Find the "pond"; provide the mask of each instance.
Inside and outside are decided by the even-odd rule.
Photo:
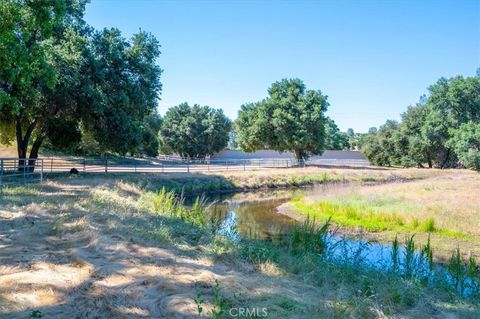
[[[338,183],[304,188],[264,190],[233,194],[212,196],[207,197],[207,201],[218,218],[218,233],[236,240],[245,237],[252,239],[270,240],[287,234],[290,228],[299,224],[299,221],[279,212],[279,207],[296,196],[307,196],[317,198],[321,198],[329,195],[355,191],[359,187],[368,187],[368,185],[362,184],[355,185]],[[360,238],[348,237],[332,234],[327,237],[328,246],[330,251],[326,254],[331,261],[358,265],[362,264],[367,267],[383,271],[390,271],[396,267],[396,271],[404,274],[412,271],[429,281],[440,276],[451,283],[455,280],[448,273],[444,265],[438,264],[432,266],[431,262],[420,250],[410,251],[404,247],[400,247],[394,252],[392,244],[388,244],[370,241]],[[461,294],[470,294],[472,289],[462,289]],[[467,285],[473,281],[468,276],[463,279]]]
[[[319,198],[336,193],[353,191],[356,187],[369,187],[358,185],[339,184],[318,185],[313,187],[272,190],[264,190],[242,193],[211,196],[206,198],[219,221],[218,233],[236,240],[244,237],[255,239],[269,240],[287,234],[291,227],[299,224],[299,221],[279,212],[279,207],[293,198],[299,196],[307,196]],[[336,247],[334,255],[345,256],[347,251],[368,263],[382,268],[389,267],[383,263],[391,259],[391,245],[387,245],[355,238],[348,238],[334,234],[329,237],[330,246]]]
[[[236,232],[239,236],[244,237],[263,239],[270,239],[274,237],[286,234],[291,226],[298,224],[298,221],[284,214],[280,213],[278,208],[292,198],[299,196],[313,196],[318,198],[321,196],[326,196],[333,193],[352,191],[355,186],[339,183],[337,184],[327,184],[310,187],[302,187],[286,189],[281,189],[259,190],[242,193],[207,196],[207,202],[211,205],[210,207],[220,219],[222,224],[220,228],[224,231],[228,229]]]

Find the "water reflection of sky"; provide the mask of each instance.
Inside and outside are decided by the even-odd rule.
[[[291,190],[251,192],[247,194],[228,195],[209,199],[212,203],[211,207],[217,215],[218,225],[218,233],[237,241],[243,237],[262,239],[268,239],[286,234],[291,227],[299,222],[283,214],[278,213],[277,208],[294,196],[314,194],[321,197],[321,192],[329,193],[333,189],[322,187],[311,188]],[[360,239],[347,238],[334,235],[329,235],[328,240],[328,246],[331,252],[325,255],[335,262],[360,265],[384,271],[389,271],[393,269],[392,258],[392,246]],[[444,267],[437,264],[433,273],[429,268],[428,262],[417,252],[414,256],[413,263],[409,266],[414,268],[416,273],[429,280],[436,276],[442,275],[447,281],[451,281]],[[399,263],[397,272],[404,273],[406,268],[406,250],[403,246],[398,249],[398,257]]]

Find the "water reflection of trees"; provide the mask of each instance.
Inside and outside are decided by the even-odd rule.
[[[214,208],[219,220],[222,230],[231,226],[232,222],[235,223],[237,233],[241,236],[256,237],[266,239],[279,234],[285,233],[288,229],[295,221],[288,217],[281,214],[277,213],[276,208],[286,200],[265,200],[254,202],[233,202],[216,204]]]

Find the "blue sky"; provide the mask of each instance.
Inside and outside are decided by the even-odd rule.
[[[163,114],[169,107],[185,101],[223,109],[230,118],[235,119],[241,104],[260,100],[265,97],[270,84],[280,79],[297,77],[303,79],[308,89],[319,89],[329,97],[330,107],[327,113],[344,131],[350,127],[359,132],[366,132],[369,127],[382,125],[387,119],[397,119],[408,105],[415,103],[440,76],[474,75],[480,64],[480,1],[239,1],[166,1],[144,0],[93,0],[87,6],[86,21],[96,28],[117,27],[128,37],[140,29],[153,33],[161,43],[162,54],[158,62],[164,70],[162,77],[163,89],[158,111]]]

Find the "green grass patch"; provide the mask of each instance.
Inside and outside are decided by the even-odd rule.
[[[386,197],[375,197],[366,199],[358,196],[347,197],[336,201],[322,200],[311,203],[307,202],[305,198],[299,197],[293,198],[290,202],[297,212],[321,220],[331,218],[332,222],[338,225],[350,228],[354,228],[361,227],[366,230],[372,232],[388,231],[422,233],[436,233],[448,237],[466,239],[470,238],[469,234],[449,229],[442,229],[437,226],[434,218],[428,218],[420,221],[417,217],[407,218],[405,212],[409,210],[418,212],[421,208],[405,202],[402,198]]]

